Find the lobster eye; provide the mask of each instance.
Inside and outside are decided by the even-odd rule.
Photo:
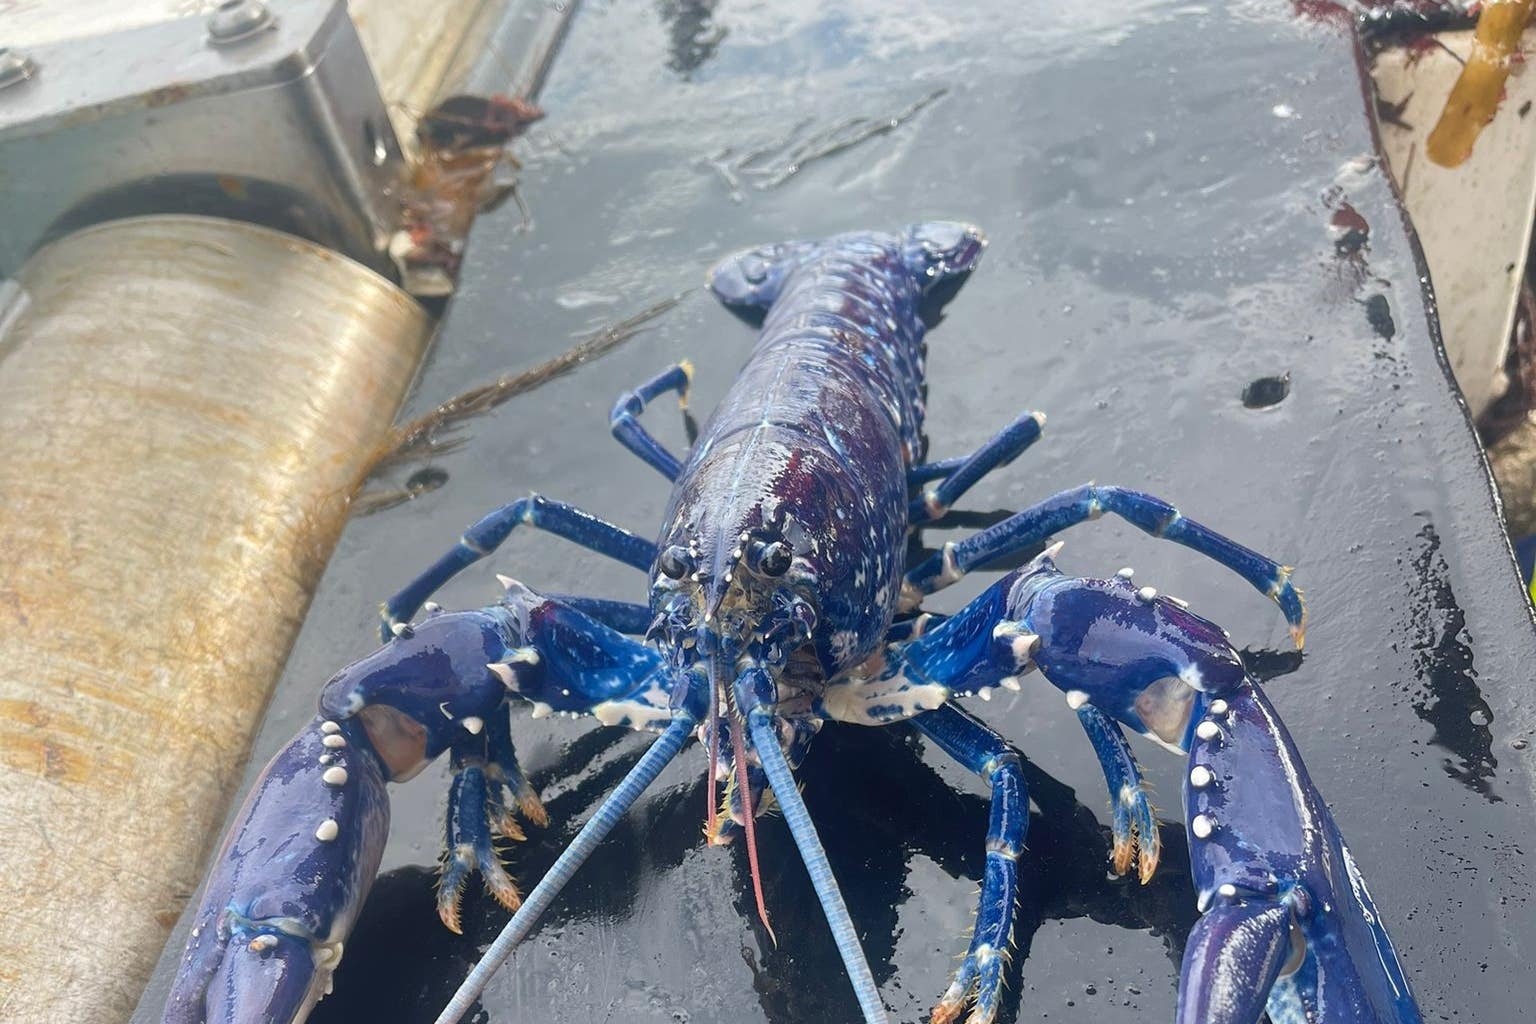
[[[661,572],[668,577],[675,580],[680,580],[690,572],[692,560],[686,548],[676,545],[668,547],[662,551],[658,559],[658,566]]]
[[[790,567],[792,555],[789,545],[781,541],[774,541],[757,547],[754,551],[753,568],[763,575],[775,577],[784,575]]]

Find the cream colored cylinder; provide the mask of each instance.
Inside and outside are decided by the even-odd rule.
[[[177,916],[198,882],[202,859],[219,828],[253,733],[372,450],[386,433],[416,369],[431,328],[421,308],[386,280],[334,253],[268,229],[200,217],[150,217],[102,224],[38,251],[18,275],[19,292],[0,296],[0,795],[0,1023],[72,1021],[106,1024],[126,1020]]]

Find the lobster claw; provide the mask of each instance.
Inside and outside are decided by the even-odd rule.
[[[1203,711],[1191,724],[1185,798],[1191,860],[1202,916],[1185,951],[1178,1020],[1182,1024],[1252,1024],[1266,1003],[1274,1019],[1321,1020],[1339,1024],[1418,1024],[1422,1019],[1379,913],[1338,828],[1267,696],[1249,679],[1220,696],[1203,698]]]
[[[1287,907],[1275,903],[1242,901],[1223,904],[1208,911],[1192,929],[1186,949],[1178,1013],[1179,1022],[1208,1022],[1212,1024],[1251,1024],[1258,1021],[1265,1010],[1272,987],[1288,965],[1294,971],[1296,964],[1287,964],[1291,950],[1291,915]]]
[[[330,976],[341,960],[343,945],[377,871],[388,831],[388,805],[384,779],[372,755],[355,748],[355,738],[335,722],[317,718],[271,760],[259,777],[215,861],[216,867],[204,889],[185,957],[165,1007],[164,1024],[300,1024],[330,987]]]
[[[1045,558],[1008,579],[1007,617],[1031,637],[1034,662],[1075,708],[1090,704],[1163,746],[1189,754],[1184,797],[1192,869],[1202,915],[1185,950],[1177,1021],[1181,1024],[1255,1024],[1267,1008],[1272,1020],[1325,1021],[1331,1024],[1420,1024],[1421,1017],[1380,916],[1336,825],[1271,703],[1247,673],[1221,628],[1149,587],[1137,587],[1127,579],[1097,580],[1064,576]]]
[[[330,966],[321,966],[309,941],[285,935],[272,936],[267,941],[260,935],[247,940],[233,937],[209,985],[205,999],[207,1024],[233,1024],[250,1021],[296,1022],[304,1020],[320,997],[329,989]]]

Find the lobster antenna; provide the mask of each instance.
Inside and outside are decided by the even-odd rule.
[[[771,718],[755,714],[750,728],[754,746],[816,890],[839,951],[849,975],[866,1024],[887,1024],[888,1018],[867,960],[857,937],[849,913],[818,836],[779,744]]]
[[[497,969],[504,963],[579,868],[633,804],[680,751],[695,724],[693,717],[685,712],[677,712],[667,729],[651,746],[587,822],[535,887],[465,979],[436,1020],[436,1024],[457,1024],[484,990]]]

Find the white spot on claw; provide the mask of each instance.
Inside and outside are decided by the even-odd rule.
[[[320,727],[320,731],[325,734],[334,734],[340,732],[340,727],[338,723],[334,721],[328,720],[323,722]]]
[[[1040,639],[1037,635],[1025,633],[1015,637],[1011,645],[1011,650],[1016,662],[1016,668],[1023,668],[1031,663],[1033,655],[1040,646]]]
[[[1211,741],[1221,737],[1221,730],[1217,724],[1208,720],[1200,722],[1196,729],[1196,735],[1200,740]]]
[[[252,939],[248,946],[249,950],[257,953],[274,948],[279,944],[279,940],[275,935],[267,934],[261,934]]]
[[[391,632],[396,637],[403,637],[411,635],[412,631],[409,624],[397,622],[391,625]]]
[[[322,743],[326,748],[337,749],[344,748],[347,744],[346,738],[339,734],[331,734],[323,737]]]
[[[1131,567],[1127,566],[1118,570],[1115,575],[1119,578],[1127,580],[1131,579],[1134,575],[1135,570]]]
[[[1066,694],[1066,700],[1069,708],[1075,711],[1087,704],[1089,700],[1088,693],[1078,690],[1069,690]]]
[[[461,724],[466,731],[473,735],[477,735],[484,729],[484,723],[483,719],[477,716],[468,716],[461,720]]]
[[[1218,699],[1211,702],[1209,709],[1210,714],[1217,716],[1223,716],[1227,714],[1229,710],[1229,704],[1224,700]]]
[[[1137,592],[1137,598],[1144,603],[1151,603],[1157,596],[1158,592],[1154,587],[1148,586],[1140,588]]]
[[[330,842],[336,839],[339,833],[339,825],[335,819],[325,819],[318,827],[315,832],[315,838],[322,842]]]
[[[1214,831],[1215,824],[1212,819],[1202,814],[1198,814],[1191,819],[1190,827],[1192,832],[1198,839],[1208,839]]]
[[[1189,777],[1191,785],[1197,788],[1203,788],[1211,784],[1214,780],[1214,773],[1207,767],[1202,765],[1198,765],[1191,769]]]
[[[322,781],[326,784],[332,786],[340,786],[345,785],[348,779],[348,774],[345,768],[338,766],[327,769],[322,776]]]
[[[1218,887],[1217,891],[1220,896],[1230,899],[1237,895],[1237,887],[1229,882]]]
[[[516,681],[516,676],[512,669],[509,665],[501,663],[488,663],[485,667],[489,670],[501,681],[504,686],[509,688],[513,687]]]

